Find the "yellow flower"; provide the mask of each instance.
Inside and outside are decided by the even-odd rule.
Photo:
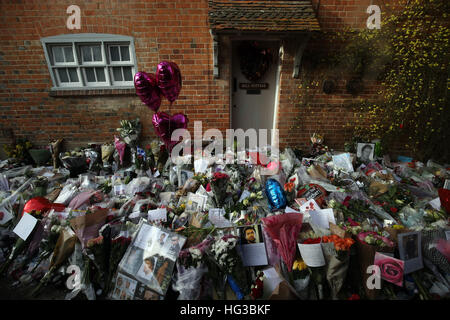
[[[393,228],[397,230],[402,229],[405,227],[401,225],[393,225]]]
[[[293,266],[293,270],[297,270],[301,271],[307,268],[307,266],[303,260],[299,259],[297,259],[296,261],[295,259]]]

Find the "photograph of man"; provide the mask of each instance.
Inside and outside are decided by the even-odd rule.
[[[252,244],[257,243],[256,238],[256,231],[254,226],[248,226],[250,227],[245,227],[243,230],[243,235],[242,233],[243,238],[242,240],[242,244]]]
[[[168,250],[169,257],[173,260],[176,260],[177,257],[181,248],[180,249],[179,239],[178,235],[173,235],[171,238],[171,244]]]
[[[116,288],[114,294],[114,296],[118,299],[120,295],[120,288]]]
[[[126,281],[125,287],[128,291],[130,287],[130,281],[128,280],[126,280]]]
[[[374,144],[368,144],[358,143],[357,153],[357,157],[363,162],[369,162],[373,160],[374,146]]]
[[[119,276],[117,279],[116,287],[117,286],[119,289],[122,285],[123,281],[122,277]]]

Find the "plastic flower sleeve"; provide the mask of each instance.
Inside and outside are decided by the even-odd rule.
[[[201,288],[203,276],[209,271],[206,267],[202,266],[198,268],[192,267],[186,269],[177,262],[177,274],[174,283],[172,284],[173,290],[181,292],[177,299],[180,300],[199,300],[201,293],[200,287]]]
[[[285,213],[287,214],[276,215],[264,218],[261,219],[264,224],[264,228],[275,243],[289,271],[292,271],[292,267],[295,257],[297,238],[302,226],[303,215],[299,213]]]

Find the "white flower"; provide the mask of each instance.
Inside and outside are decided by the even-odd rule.
[[[248,206],[249,205],[249,201],[247,198],[243,200],[243,204],[244,206]]]

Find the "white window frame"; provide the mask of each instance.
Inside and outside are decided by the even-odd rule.
[[[109,34],[85,33],[83,34],[67,34],[42,38],[41,42],[43,46],[46,60],[49,70],[53,85],[51,91],[67,90],[104,89],[127,89],[134,88],[134,81],[113,81],[112,67],[122,67],[127,66],[131,67],[132,75],[136,73],[138,69],[134,43],[134,38],[130,36],[126,36]],[[53,46],[71,46],[73,51],[74,62],[66,63],[54,63],[52,58],[53,54],[52,49]],[[101,45],[102,61],[82,62],[81,45]],[[130,61],[111,61],[109,47],[112,46],[119,46],[126,45],[129,47]],[[75,67],[77,71],[79,82],[61,83],[56,69],[61,68],[70,68]],[[94,68],[104,68],[105,82],[87,82],[87,78],[85,72],[85,67]]]

